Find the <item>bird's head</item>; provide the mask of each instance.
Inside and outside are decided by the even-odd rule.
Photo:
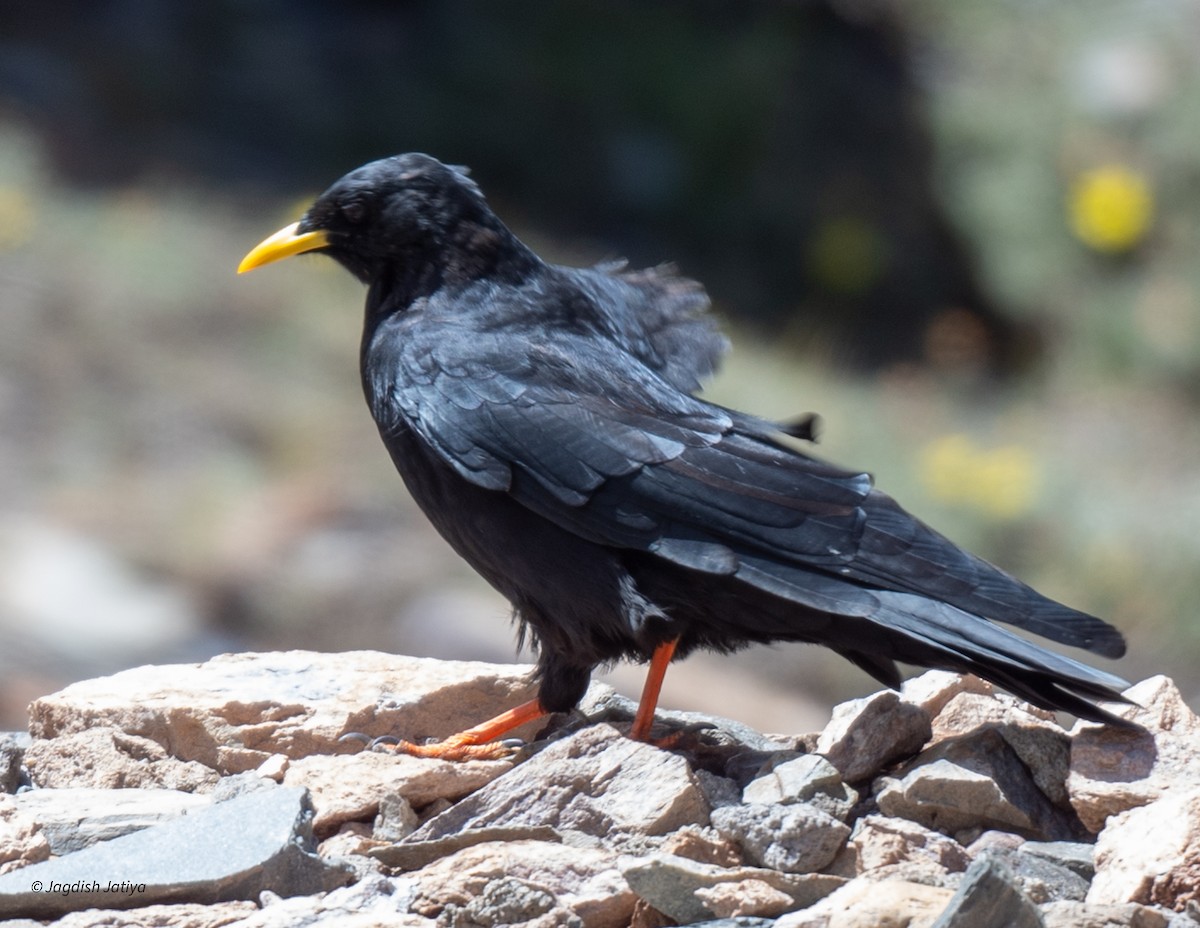
[[[405,282],[413,297],[426,285],[439,286],[449,278],[467,278],[494,271],[504,260],[513,258],[524,248],[491,211],[479,189],[462,168],[445,165],[429,155],[410,153],[372,162],[345,175],[320,195],[300,220],[267,238],[245,256],[238,268],[239,274],[295,254],[318,251],[335,259],[366,283],[376,283],[386,278],[396,285]]]

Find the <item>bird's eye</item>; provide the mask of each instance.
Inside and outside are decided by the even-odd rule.
[[[342,216],[348,223],[357,225],[364,221],[367,216],[367,207],[362,201],[356,200],[351,200],[341,205],[340,210]]]

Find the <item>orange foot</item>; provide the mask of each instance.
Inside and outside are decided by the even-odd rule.
[[[547,714],[538,701],[534,699],[470,729],[450,736],[442,741],[428,744],[419,744],[402,740],[394,742],[376,741],[371,745],[396,753],[455,761],[501,759],[515,754],[519,747],[512,742],[495,740],[502,735],[525,723],[541,717]]]

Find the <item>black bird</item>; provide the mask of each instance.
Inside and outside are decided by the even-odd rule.
[[[666,664],[700,647],[727,652],[755,642],[796,641],[827,645],[888,686],[901,683],[896,661],[978,674],[1036,705],[1099,721],[1122,723],[1091,700],[1121,700],[1122,679],[1042,648],[996,621],[1111,658],[1125,653],[1122,635],[1103,621],[1055,602],[941,536],[873,487],[869,474],[836,469],[781,442],[780,432],[807,435],[808,421],[786,428],[693,396],[726,348],[701,287],[667,269],[634,272],[617,265],[575,270],[543,262],[497,218],[466,171],[421,154],[406,154],[370,163],[344,176],[319,197],[300,221],[268,238],[245,257],[239,272],[304,251],[332,256],[368,286],[360,363],[363,387],[384,443],[415,500],[454,549],[508,599],[537,646],[538,699],[435,746],[401,745],[410,752],[453,757],[490,756],[504,750],[487,742],[527,719],[576,706],[596,666],[621,659],[651,662],[632,736],[646,739]]]

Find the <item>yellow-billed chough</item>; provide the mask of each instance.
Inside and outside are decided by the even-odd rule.
[[[694,397],[727,345],[706,313],[703,288],[667,269],[633,272],[618,266],[570,269],[543,262],[497,218],[466,171],[417,153],[375,161],[348,174],[322,194],[299,222],[270,237],[245,256],[240,272],[304,251],[332,256],[368,286],[360,364],[364,391],[384,442],[415,500],[454,549],[508,599],[538,648],[539,698],[436,746],[401,745],[406,751],[452,757],[491,756],[504,750],[487,742],[523,721],[577,705],[596,666],[619,659],[650,660],[650,671],[632,735],[647,738],[662,676],[669,661],[702,647],[727,652],[753,642],[800,641],[828,646],[889,686],[900,684],[896,661],[978,674],[1038,706],[1120,724],[1092,700],[1119,700],[1124,680],[1045,649],[995,623],[1003,623],[1111,658],[1124,654],[1124,640],[1109,624],[1044,597],[1008,574],[959,548],[873,488],[869,474],[837,469],[778,440],[787,428]]]

